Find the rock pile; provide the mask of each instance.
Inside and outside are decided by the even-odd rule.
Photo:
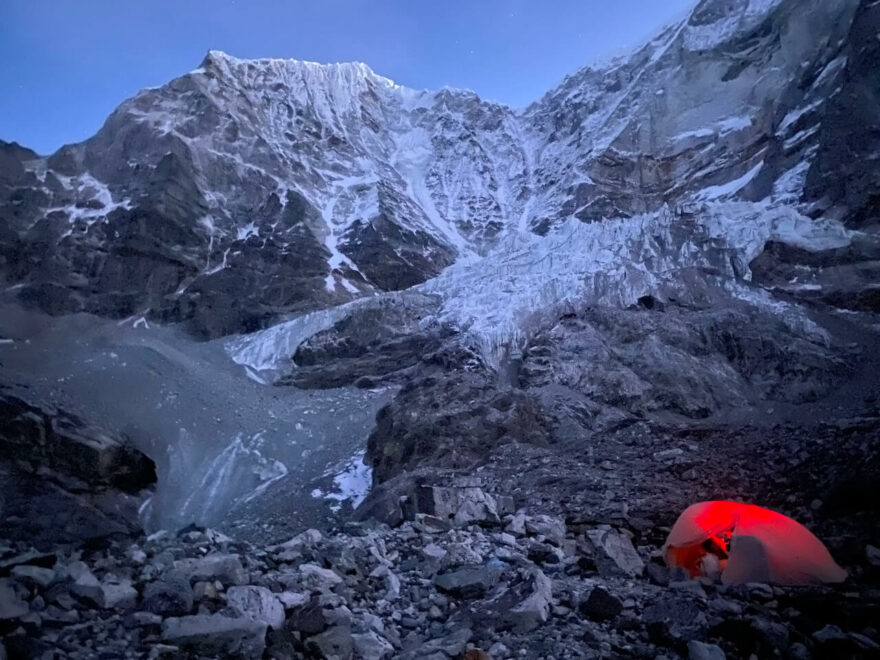
[[[728,588],[704,578],[695,582],[666,570],[648,536],[626,526],[568,524],[562,519],[535,511],[498,512],[496,498],[473,488],[467,501],[491,503],[457,526],[455,517],[418,513],[395,528],[370,522],[350,523],[332,534],[309,530],[280,545],[258,547],[194,525],[174,533],[164,531],[145,537],[40,554],[22,547],[0,547],[0,632],[4,636],[0,657],[17,658],[363,658],[367,659],[675,657],[713,658],[781,655],[785,657],[871,656],[880,653],[880,591],[870,585],[877,577],[873,549],[867,549],[862,567],[850,568],[861,580],[838,587],[783,588],[762,584]],[[437,494],[433,504],[448,503]]]

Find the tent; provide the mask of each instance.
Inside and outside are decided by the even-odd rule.
[[[763,582],[787,585],[799,585],[822,582],[843,582],[847,574],[833,559],[824,544],[802,525],[794,520],[777,512],[754,505],[725,501],[710,501],[692,505],[682,513],[671,530],[664,547],[664,556],[669,567],[683,567],[694,577],[700,575],[719,576],[724,584],[739,584],[749,582]]]

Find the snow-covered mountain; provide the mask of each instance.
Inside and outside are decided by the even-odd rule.
[[[593,222],[733,199],[787,205],[811,215],[845,219],[857,216],[871,197],[869,180],[854,195],[847,183],[824,184],[840,154],[832,117],[841,115],[841,103],[861,103],[855,80],[877,48],[864,28],[877,8],[860,0],[702,0],[687,19],[666,29],[630,57],[578,71],[523,112],[488,102],[465,90],[417,91],[398,86],[361,64],[318,64],[289,60],[242,60],[212,50],[198,68],[161,87],[145,90],[121,105],[93,138],[42,158],[15,145],[3,145],[0,172],[0,220],[4,275],[21,299],[55,314],[83,310],[119,318],[138,314],[163,321],[187,321],[198,335],[211,337],[261,328],[283,315],[325,308],[378,292],[405,289],[434,277],[456,261],[465,263],[517,243],[520,232],[544,234],[571,221]]]

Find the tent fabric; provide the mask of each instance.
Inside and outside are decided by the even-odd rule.
[[[787,516],[759,506],[725,501],[710,501],[692,505],[682,513],[671,530],[664,547],[664,555],[669,566],[686,568],[694,576],[708,574],[708,566],[721,566],[721,581],[726,584],[739,584],[747,582],[769,582],[786,585],[798,585],[822,582],[840,582],[846,579],[846,573],[833,559],[824,544],[805,527]]]

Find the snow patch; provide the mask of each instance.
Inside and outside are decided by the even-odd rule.
[[[705,201],[717,200],[733,196],[741,190],[753,180],[763,167],[764,162],[762,161],[740,177],[724,184],[708,187],[699,192],[694,198]]]
[[[251,222],[244,226],[237,229],[236,236],[237,240],[241,241],[245,240],[251,236],[259,236],[259,230],[256,226],[255,222],[251,220]]]
[[[353,509],[360,505],[369,493],[372,483],[372,470],[365,462],[365,450],[360,450],[352,456],[339,472],[334,475],[333,480],[334,490],[326,493],[318,488],[314,489],[311,494],[313,498],[322,498],[335,502],[329,507],[335,512],[339,511],[343,503],[349,501]],[[333,472],[324,474],[328,476]]]

